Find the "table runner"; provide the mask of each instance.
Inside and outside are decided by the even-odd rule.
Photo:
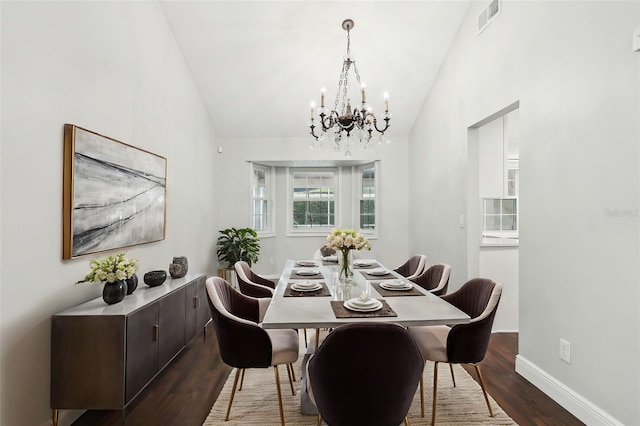
[[[362,312],[352,311],[344,307],[344,301],[331,301],[331,305],[336,318],[365,318],[388,317],[397,317],[397,314],[389,306],[386,301],[381,299],[376,299],[382,302],[382,308],[376,311],[370,312]]]
[[[296,284],[293,282],[289,282],[285,291],[283,295],[285,297],[312,297],[316,296],[322,297],[331,296],[330,290],[328,288],[325,282],[319,282],[322,286],[321,289],[309,292],[302,292],[294,290],[291,287],[292,284]]]
[[[366,279],[371,281],[372,280],[380,280],[397,279],[397,277],[391,273],[388,273],[384,275],[372,275],[368,273],[365,271],[359,271],[364,277]]]
[[[314,280],[318,279],[322,279],[324,278],[322,274],[323,273],[320,273],[316,275],[301,275],[296,272],[298,271],[294,269],[291,274],[290,277],[292,279]]]
[[[389,290],[382,288],[378,282],[371,282],[370,285],[383,297],[409,296],[425,296],[420,290],[416,288],[416,284],[413,284],[413,288],[409,290]]]

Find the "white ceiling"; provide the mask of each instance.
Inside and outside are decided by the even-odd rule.
[[[389,92],[389,105],[392,115],[390,132],[395,136],[408,136],[433,81],[466,12],[470,1],[247,1],[174,1],[161,1],[168,20],[209,112],[218,136],[228,138],[274,138],[307,136],[311,100],[319,104],[321,87],[327,87],[327,106],[334,105],[343,58],[346,51],[346,33],[340,26],[345,18],[353,18],[355,25],[351,32],[351,47],[361,78],[367,84],[367,100],[377,113],[383,110],[382,92]],[[353,82],[352,99],[359,100],[359,86]],[[356,80],[351,73],[350,82]]]

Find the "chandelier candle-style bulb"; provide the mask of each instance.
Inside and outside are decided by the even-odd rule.
[[[315,102],[312,101],[310,104],[310,113],[311,119],[313,122],[314,118],[315,106]]]
[[[350,31],[355,27],[352,19],[347,19],[342,22],[342,27],[347,33],[347,47],[343,62],[338,84],[338,88],[333,108],[325,106],[325,88],[321,88],[321,101],[318,109],[319,123],[317,127],[314,121],[315,103],[311,102],[311,117],[310,132],[317,142],[329,140],[336,150],[343,150],[347,156],[351,156],[351,147],[357,143],[363,144],[364,151],[370,150],[370,143],[374,130],[383,136],[390,126],[390,115],[388,109],[388,94],[384,94],[385,104],[385,112],[381,120],[385,122],[380,126],[371,106],[366,103],[366,84],[361,80],[354,55],[350,52]],[[352,106],[350,89],[354,87],[350,85],[349,74],[352,70],[355,75],[356,84],[360,84],[361,99],[362,103],[360,107]],[[316,135],[316,126],[320,132]]]
[[[386,91],[383,95],[383,96],[385,103],[385,111],[387,111],[387,113],[389,109],[388,104],[389,95]]]

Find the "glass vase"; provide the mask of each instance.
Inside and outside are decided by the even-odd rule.
[[[351,283],[353,276],[353,271],[352,250],[348,249],[342,249],[339,258],[339,268],[340,266],[339,274],[339,278],[341,282]]]

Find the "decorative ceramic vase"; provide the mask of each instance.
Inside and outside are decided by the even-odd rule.
[[[169,266],[169,272],[172,278],[181,278],[185,276],[187,272],[184,272],[184,267],[182,264],[176,263],[171,263]]]
[[[351,249],[342,249],[338,256],[340,270],[339,271],[339,278],[341,282],[351,282],[353,277],[352,251]]]
[[[125,280],[121,280],[111,283],[105,282],[103,290],[103,300],[109,305],[117,303],[123,300],[127,293],[127,284]]]
[[[138,284],[138,278],[136,274],[133,274],[130,278],[126,279],[127,289],[127,293],[125,294],[129,295],[133,293],[136,289]]]
[[[151,287],[159,286],[159,285],[163,284],[167,277],[166,271],[162,270],[154,270],[144,274],[143,279],[146,284]]]
[[[172,273],[172,277],[176,278],[180,278],[185,276],[187,274],[188,270],[188,262],[187,258],[183,256],[178,256],[180,257],[173,257],[172,265],[173,264],[178,264],[182,265],[182,272],[178,275],[180,276],[174,276]]]

